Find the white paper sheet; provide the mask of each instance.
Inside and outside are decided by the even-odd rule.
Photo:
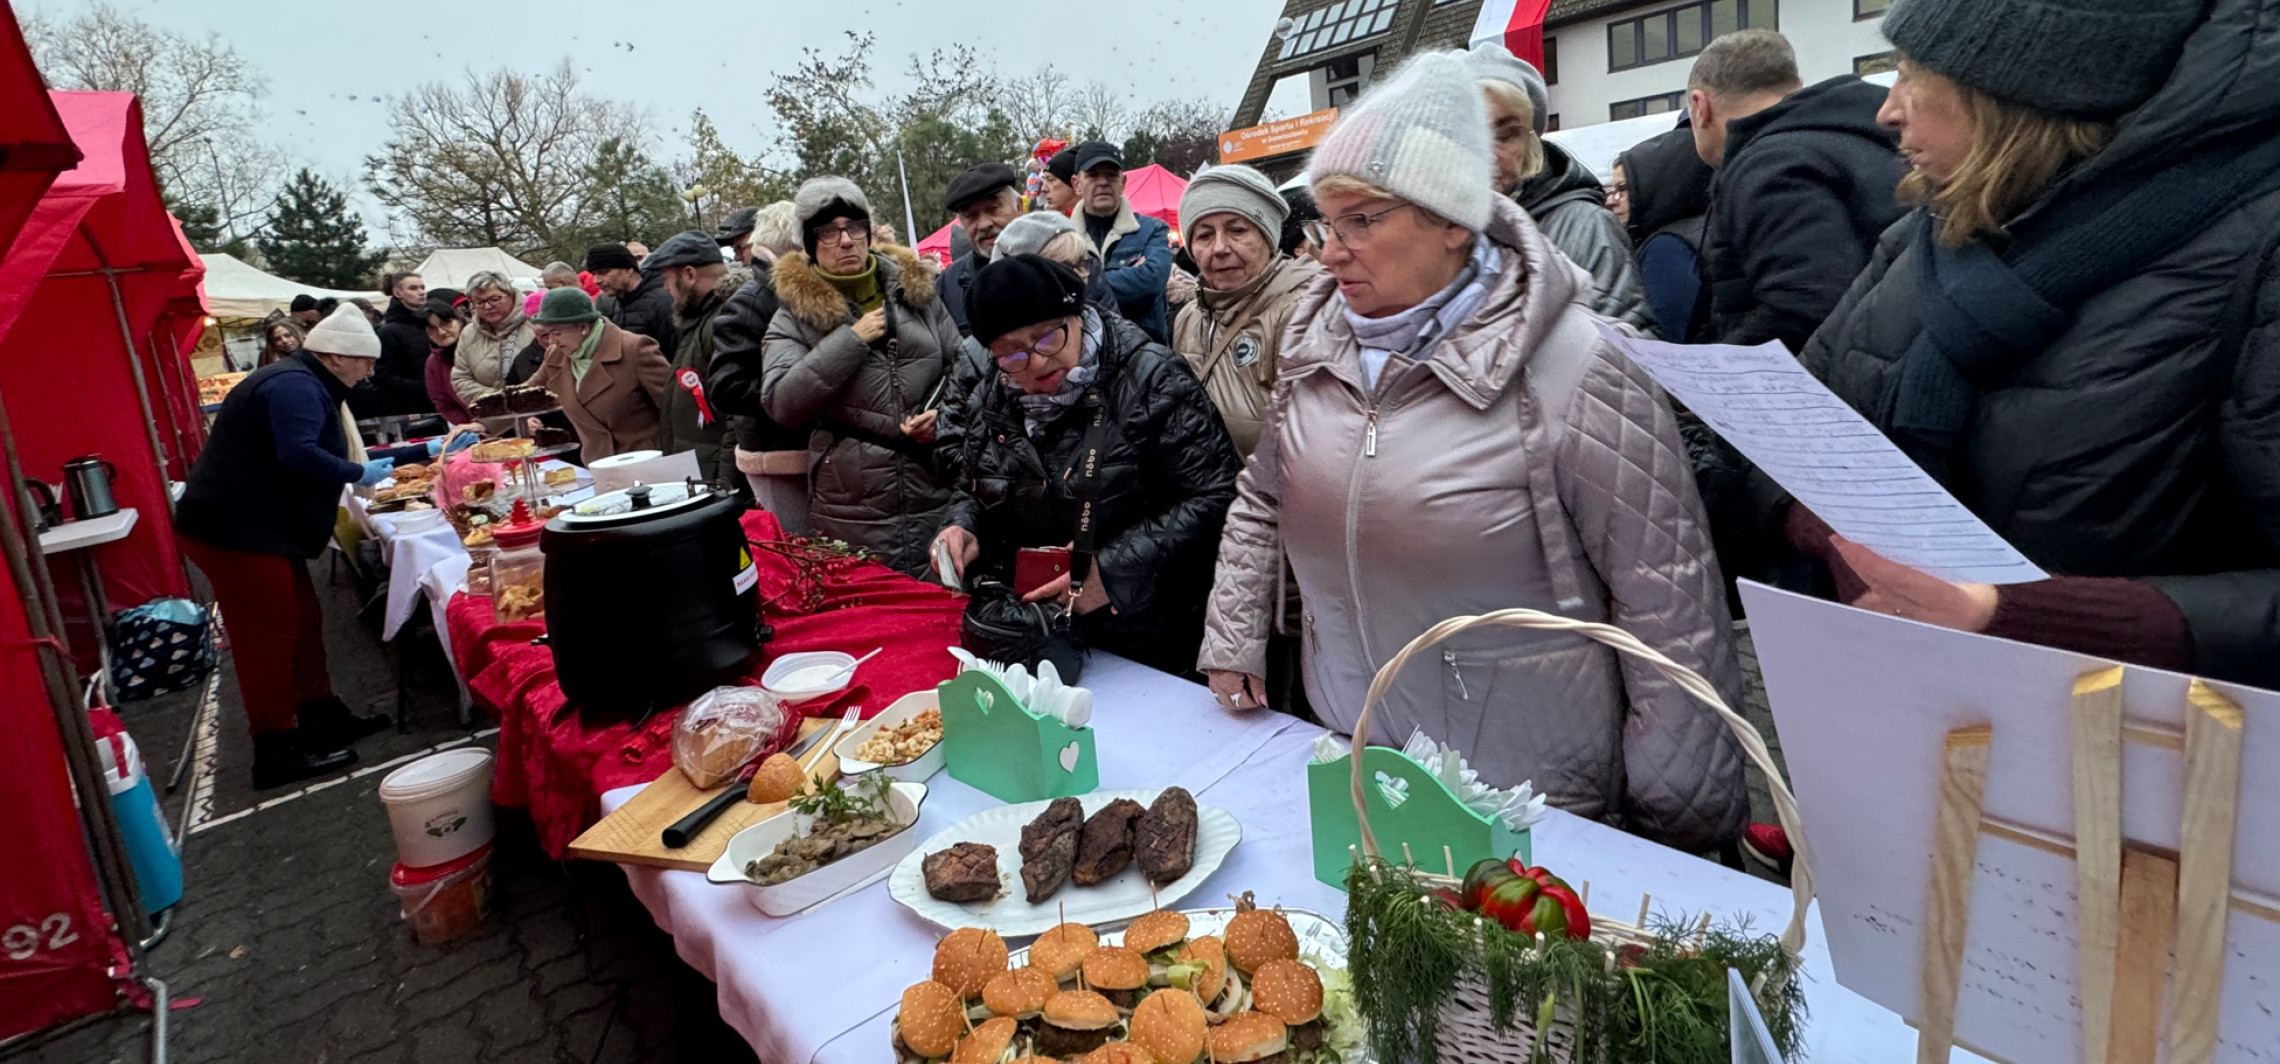
[[[1945,490],[1867,420],[1831,392],[1775,340],[1756,347],[1673,344],[1629,338],[1601,324],[1600,333],[1744,455],[1843,536],[1890,559],[1952,581],[2000,584],[2041,580],[2048,576]]]

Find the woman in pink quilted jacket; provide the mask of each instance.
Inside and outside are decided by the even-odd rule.
[[[1523,606],[1624,628],[1736,698],[1741,683],[1717,565],[1672,411],[1657,387],[1598,337],[1588,276],[1550,245],[1519,206],[1490,193],[1492,158],[1481,97],[1461,53],[1422,54],[1349,111],[1309,164],[1326,274],[1304,293],[1285,338],[1275,397],[1224,531],[1200,662],[1221,702],[1241,711],[1259,706],[1265,650],[1286,555],[1303,601],[1302,659],[1309,700],[1329,726],[1350,733],[1375,670],[1420,632],[1452,616]],[[1416,728],[1463,751],[1486,783],[1507,787],[1529,779],[1558,806],[1690,851],[1716,849],[1736,839],[1748,811],[1739,751],[1716,715],[1646,666],[1575,634],[1498,628],[1461,633],[1406,669],[1373,716],[1373,734],[1396,746]]]

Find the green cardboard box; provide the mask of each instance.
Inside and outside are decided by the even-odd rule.
[[[1398,864],[1407,858],[1425,872],[1462,874],[1482,858],[1506,859],[1517,854],[1525,865],[1533,863],[1529,832],[1515,831],[1465,806],[1440,780],[1397,749],[1373,746],[1362,751],[1365,780],[1363,790],[1372,831],[1382,856]],[[1314,868],[1317,879],[1341,890],[1362,840],[1351,790],[1351,755],[1307,766]]]
[[[1094,729],[1071,729],[1057,719],[1033,712],[1018,701],[1001,681],[984,670],[965,670],[939,687],[946,769],[951,776],[1011,805],[1081,795],[1099,788]]]

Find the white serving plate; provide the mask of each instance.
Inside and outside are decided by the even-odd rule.
[[[901,723],[927,710],[939,708],[938,690],[929,689],[905,695],[841,739],[833,748],[838,757],[842,774],[850,777],[881,769],[889,777],[899,781],[922,782],[941,770],[945,764],[944,744],[938,742],[924,754],[906,763],[884,766],[857,758],[854,753],[881,728]]]
[[[856,660],[852,655],[835,651],[788,653],[771,662],[764,671],[761,684],[764,689],[791,703],[805,702],[844,690],[853,683],[853,670],[845,668]],[[841,674],[847,677],[846,681],[834,686],[817,689],[795,689],[784,686],[785,679],[797,671],[810,667],[827,665],[842,670]]]
[[[922,783],[893,782],[888,797],[890,810],[903,829],[882,842],[784,883],[766,887],[753,882],[743,873],[746,865],[767,855],[794,832],[796,815],[787,811],[737,832],[706,875],[712,883],[742,885],[749,901],[762,913],[776,917],[797,913],[872,882],[888,872],[918,845],[914,827],[928,789]]]
[[[981,927],[1007,937],[1036,935],[1067,920],[1094,926],[1132,919],[1159,907],[1167,907],[1196,888],[1217,869],[1242,836],[1239,823],[1224,810],[1199,802],[1195,863],[1185,876],[1151,890],[1136,861],[1107,882],[1083,888],[1070,881],[1040,904],[1029,904],[1021,881],[1019,845],[1021,829],[1047,809],[1047,801],[997,807],[974,814],[923,842],[897,864],[888,880],[891,897],[917,915],[944,928]],[[941,901],[927,893],[921,868],[924,857],[960,842],[995,846],[1003,894],[991,901],[958,904]],[[1130,798],[1146,806],[1161,792],[1157,789],[1098,791],[1078,798],[1087,817],[1116,798]]]

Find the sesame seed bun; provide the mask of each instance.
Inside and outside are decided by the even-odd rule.
[[[1018,1026],[1017,1021],[1001,1016],[985,1021],[978,1025],[957,1044],[950,1058],[950,1064],[998,1064],[1009,1047]]]
[[[1131,1041],[1145,1049],[1153,1058],[1153,1064],[1193,1064],[1203,1053],[1208,1020],[1203,1008],[1190,993],[1176,990],[1165,990],[1149,995],[1135,1010],[1130,1022]]]
[[[1073,990],[1058,992],[1046,1002],[1043,1012],[1045,1022],[1067,1030],[1080,1031],[1103,1030],[1114,1026],[1120,1019],[1119,1011],[1104,997],[1091,991]]]
[[[1293,1026],[1310,1022],[1320,1016],[1323,1004],[1323,988],[1319,976],[1311,967],[1300,961],[1280,959],[1266,962],[1253,974],[1250,984],[1254,1008]]]
[[[1298,954],[1297,939],[1286,918],[1277,911],[1253,909],[1235,914],[1230,920],[1225,931],[1225,950],[1229,961],[1246,975],[1255,972],[1259,966],[1276,959],[1296,959]]]
[[[962,928],[953,931],[939,943],[933,960],[932,973],[934,980],[949,987],[962,998],[970,998],[978,994],[991,978],[1006,970],[1008,959],[1007,947],[995,931],[972,928]]]
[[[1190,922],[1187,916],[1179,912],[1159,910],[1144,915],[1132,922],[1123,936],[1123,945],[1144,955],[1179,943],[1187,938]]]
[[[1112,1042],[1102,1046],[1081,1058],[1079,1064],[1158,1064],[1147,1050],[1130,1042]]]
[[[1007,971],[994,976],[983,988],[982,999],[986,1007],[999,1016],[1026,1020],[1040,1014],[1046,1001],[1059,990],[1055,980],[1041,969],[1026,967]]]
[[[1083,961],[1081,968],[1084,980],[1087,985],[1099,990],[1131,990],[1147,985],[1150,977],[1150,966],[1142,955],[1131,949],[1119,946],[1104,946],[1096,950]]]
[[[1219,1064],[1245,1064],[1281,1053],[1288,1047],[1287,1026],[1281,1021],[1261,1012],[1251,1011],[1238,1014],[1210,1032],[1208,1039],[1211,1058]]]
[[[965,1017],[954,991],[940,983],[929,981],[913,985],[903,993],[898,1020],[898,1036],[903,1044],[921,1058],[938,1059],[950,1054],[965,1031]]]
[[[1203,936],[1190,940],[1182,949],[1176,958],[1180,963],[1203,966],[1206,970],[1194,980],[1193,987],[1198,998],[1207,1006],[1216,1001],[1225,987],[1227,962],[1221,940],[1214,936]]]
[[[1042,933],[1031,946],[1028,956],[1030,966],[1040,968],[1060,983],[1068,983],[1075,978],[1084,959],[1098,948],[1098,937],[1088,926],[1075,923],[1065,923]]]

